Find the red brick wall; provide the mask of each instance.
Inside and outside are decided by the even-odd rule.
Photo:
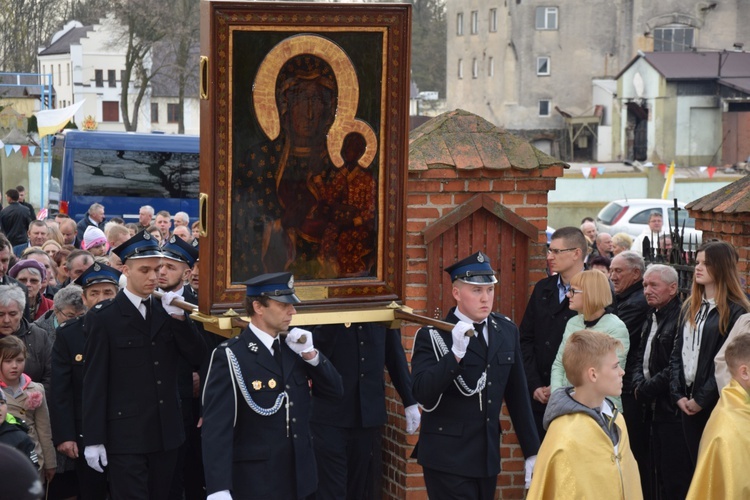
[[[546,275],[545,251],[547,218],[547,192],[555,188],[555,180],[564,173],[561,166],[540,170],[507,170],[438,168],[409,173],[406,218],[406,304],[420,314],[432,316],[426,309],[427,269],[427,249],[422,232],[426,227],[478,193],[488,193],[497,201],[534,225],[539,231],[538,238],[529,248],[529,278],[531,286]],[[420,465],[408,458],[418,437],[406,435],[403,408],[394,389],[389,385],[387,389],[389,421],[384,433],[383,453],[384,467],[384,498],[409,499],[427,499]],[[501,450],[503,459],[502,472],[498,480],[501,498],[523,498],[523,456],[505,409],[500,423],[505,431]],[[417,325],[406,325],[402,328],[403,342],[409,361]],[[512,291],[527,298],[532,289]],[[517,324],[521,318],[513,318]]]
[[[750,218],[747,213],[697,212],[690,211],[691,216],[696,218],[696,228],[703,231],[702,237],[704,242],[713,238],[731,243],[737,249],[739,256],[739,262],[738,266],[742,282],[746,293],[750,293]]]

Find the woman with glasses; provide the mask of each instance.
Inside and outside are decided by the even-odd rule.
[[[57,292],[53,300],[54,304],[52,309],[48,311],[40,318],[33,323],[48,332],[50,341],[53,345],[56,335],[56,328],[67,321],[74,319],[84,314],[86,311],[82,298],[82,289],[75,285],[70,285]]]
[[[612,303],[612,294],[608,279],[601,271],[589,270],[580,273],[572,277],[568,294],[570,309],[579,313],[567,322],[561,343],[551,370],[551,392],[571,385],[567,379],[562,362],[562,355],[568,339],[575,332],[586,329],[596,331],[607,334],[619,340],[623,345],[623,349],[618,354],[619,364],[624,370],[629,344],[629,333],[624,323],[614,314],[606,313],[605,308]],[[618,409],[622,408],[620,398],[612,398]]]
[[[737,268],[738,254],[731,244],[720,241],[712,241],[702,245],[697,252],[691,294],[683,305],[670,361],[671,376],[670,389],[673,398],[682,413],[683,430],[693,468],[695,467],[701,435],[711,413],[719,398],[719,390],[716,383],[714,359],[738,317],[750,310],[750,303],[744,293]]]

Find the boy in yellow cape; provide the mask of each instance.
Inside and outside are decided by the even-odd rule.
[[[722,389],[720,401],[712,412],[701,438],[697,464],[691,483],[687,499],[731,499],[750,498],[750,482],[747,477],[747,472],[750,467],[750,437],[747,432],[750,427],[750,334],[745,333],[737,336],[730,342],[725,352],[726,363],[732,378],[728,385]]]
[[[629,445],[629,439],[624,419],[610,398],[621,395],[623,371],[619,364],[617,353],[623,347],[620,341],[600,332],[581,330],[571,335],[563,350],[563,364],[568,380],[574,385],[557,389],[550,398],[543,423],[547,433],[538,454],[527,499],[595,499],[600,498],[643,499],[638,468]]]

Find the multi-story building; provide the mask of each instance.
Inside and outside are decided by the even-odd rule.
[[[122,41],[123,27],[112,17],[108,16],[97,24],[85,26],[76,21],[68,22],[52,39],[50,45],[40,50],[38,57],[38,66],[41,73],[51,74],[56,97],[55,108],[65,107],[86,100],[76,115],[76,121],[79,125],[85,117],[92,116],[96,121],[100,130],[125,131],[120,105],[122,86],[122,73],[125,68],[126,46]],[[149,93],[147,92],[139,111],[139,130],[147,130],[150,123],[150,110]],[[134,100],[137,89],[131,80],[129,93]]]
[[[623,105],[617,98],[615,77],[640,51],[649,52],[733,49],[734,44],[744,43],[750,48],[750,11],[745,0],[723,0],[719,2],[688,0],[664,0],[657,2],[638,0],[570,0],[558,3],[547,0],[451,0],[446,2],[448,27],[447,48],[447,109],[461,108],[477,114],[526,138],[542,149],[565,158],[580,157],[595,158],[597,138],[601,149],[611,150],[611,119],[613,107]],[[597,137],[585,130],[573,141],[568,133],[577,131],[575,123],[588,121]]]

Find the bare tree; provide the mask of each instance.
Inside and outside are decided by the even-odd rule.
[[[12,72],[30,72],[35,71],[37,50],[55,31],[63,18],[65,7],[54,0],[0,0],[0,22],[3,27],[0,33],[0,70]]]

